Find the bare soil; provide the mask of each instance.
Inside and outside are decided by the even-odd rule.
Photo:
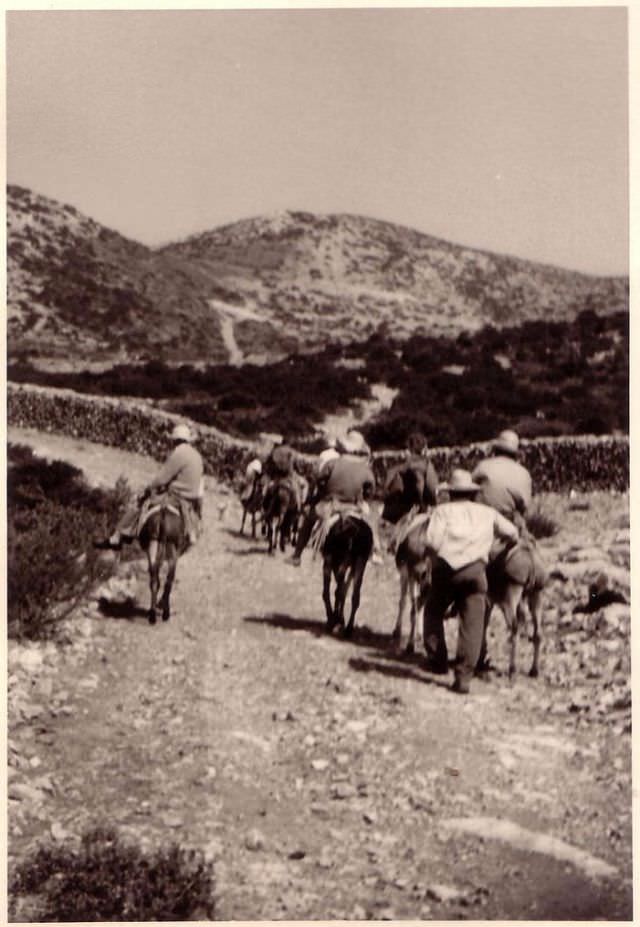
[[[122,833],[152,847],[173,842],[204,848],[217,861],[218,917],[225,920],[409,919],[631,920],[631,734],[609,719],[587,724],[584,713],[571,708],[571,693],[545,678],[526,677],[532,648],[524,633],[519,643],[519,674],[512,682],[499,673],[474,681],[471,694],[465,698],[449,691],[451,679],[425,673],[418,658],[407,659],[390,647],[399,587],[391,559],[366,573],[354,640],[325,633],[320,564],[306,552],[301,569],[268,555],[262,538],[240,537],[237,500],[212,479],[207,480],[204,537],[179,563],[171,621],[150,627],[144,614],[149,600],[145,571],[141,560],[133,577],[135,599],[90,602],[70,627],[78,627],[76,646],[66,647],[9,709],[10,785],[19,781],[40,790],[42,801],[29,803],[9,796],[9,870],[41,841],[77,837],[86,827],[103,821],[118,827]],[[155,465],[146,459],[101,446],[10,428],[9,441],[27,442],[53,457],[66,457],[95,481],[111,484],[123,473],[134,487],[142,486]],[[539,843],[539,851],[492,838],[491,821],[480,837],[466,834],[450,823],[477,817],[509,821],[544,837],[554,837],[612,867],[611,876],[594,875],[579,854],[553,855],[553,846]],[[605,527],[619,523],[628,511],[628,497],[600,495],[589,511],[564,512],[562,533],[596,544]],[[505,668],[504,636],[501,615],[494,615],[490,648],[498,667]],[[555,610],[546,615],[542,661],[553,658]],[[13,909],[13,920],[28,920],[35,912],[20,901]],[[31,719],[11,708],[30,699]],[[456,620],[448,622],[448,638],[454,641]],[[593,678],[594,698],[603,681]]]

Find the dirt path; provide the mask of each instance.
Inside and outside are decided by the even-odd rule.
[[[43,663],[24,710],[25,699],[10,699],[10,864],[51,833],[77,835],[89,824],[106,821],[151,846],[175,841],[207,849],[216,860],[220,920],[391,918],[454,919],[631,919],[631,816],[630,735],[612,724],[585,724],[580,713],[563,708],[566,690],[521,674],[512,684],[500,676],[475,681],[471,697],[454,696],[445,681],[396,656],[387,644],[396,609],[396,580],[391,563],[366,573],[356,639],[349,642],[324,634],[319,564],[307,557],[299,571],[264,552],[264,543],[238,536],[239,512],[236,502],[211,479],[207,484],[205,533],[199,546],[180,561],[170,622],[150,628],[142,612],[148,601],[145,573],[139,571],[135,605],[113,602],[105,612],[90,604],[77,622],[77,637],[85,643]],[[73,461],[97,480],[112,484],[121,472],[137,487],[150,473],[144,458],[51,436],[13,430],[8,436]],[[501,624],[497,615],[492,651],[503,662]],[[520,640],[520,669],[530,660],[530,644]],[[626,499],[606,505],[611,519],[625,509]],[[16,784],[31,787],[38,800],[20,799]],[[565,843],[529,845],[532,833]],[[594,544],[603,524],[593,526]],[[13,669],[15,687],[23,677]]]

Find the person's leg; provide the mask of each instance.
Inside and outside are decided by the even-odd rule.
[[[426,662],[428,670],[438,673],[448,673],[448,656],[444,630],[444,616],[452,599],[452,589],[450,581],[451,571],[448,565],[442,560],[438,560],[433,568],[431,587],[425,604],[423,620],[423,638],[426,655]]]
[[[123,543],[129,543],[133,541],[137,535],[139,512],[139,504],[137,499],[133,499],[127,506],[116,527],[112,534],[107,538],[93,539],[93,546],[98,549],[106,549],[119,550]]]
[[[455,599],[460,618],[459,625],[458,652],[459,660],[455,669],[454,690],[468,693],[471,679],[475,670],[482,648],[487,597],[487,583],[484,563],[477,562],[453,573],[452,582],[455,593]]]
[[[310,538],[312,531],[317,519],[317,515],[315,506],[311,506],[305,518],[299,531],[295,548],[289,562],[295,565],[299,565],[301,556]]]

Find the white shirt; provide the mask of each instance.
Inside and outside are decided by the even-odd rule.
[[[247,477],[258,475],[262,473],[262,464],[259,458],[255,458],[247,465],[245,473]]]
[[[457,570],[479,560],[487,564],[491,547],[495,536],[516,541],[519,536],[518,531],[512,523],[495,510],[486,505],[465,499],[436,505],[431,515],[425,537],[426,544],[453,569]]]

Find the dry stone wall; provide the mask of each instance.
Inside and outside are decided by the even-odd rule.
[[[185,419],[138,400],[90,396],[68,390],[8,383],[7,388],[7,421],[12,425],[81,438],[149,456],[160,461],[167,454],[167,431],[177,421]],[[629,485],[629,440],[627,436],[577,436],[560,438],[536,439],[522,442],[521,460],[531,473],[537,492],[549,491],[566,492],[573,489],[582,493],[602,489],[626,491]],[[256,445],[252,442],[234,439],[212,427],[191,423],[198,434],[198,446],[204,458],[206,472],[230,484],[255,452]],[[488,443],[477,443],[465,447],[433,448],[431,458],[440,477],[446,479],[453,467],[472,468],[489,451]],[[398,452],[381,452],[374,456],[375,474],[381,478],[388,467],[400,459]],[[300,455],[301,470],[311,470],[314,458]]]

